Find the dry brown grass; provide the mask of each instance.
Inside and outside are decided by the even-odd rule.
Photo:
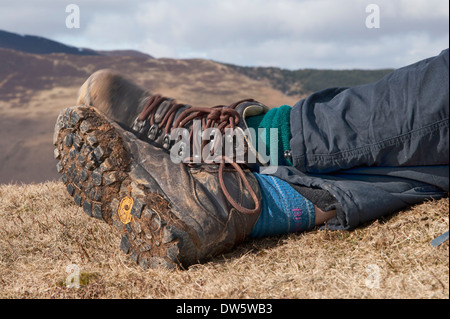
[[[447,242],[436,248],[430,245],[431,240],[449,228],[448,198],[418,205],[382,220],[375,221],[350,232],[321,230],[250,241],[240,246],[233,252],[201,265],[195,265],[186,270],[167,271],[163,270],[143,270],[129,261],[118,248],[119,238],[115,230],[104,223],[88,217],[75,205],[67,194],[62,183],[50,182],[41,184],[19,185],[0,185],[0,298],[449,298],[449,247]],[[66,288],[65,281],[67,276],[66,267],[71,264],[79,265],[81,273],[81,288]],[[372,285],[377,283],[371,275],[378,271],[378,288]]]

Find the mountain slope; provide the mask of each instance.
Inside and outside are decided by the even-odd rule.
[[[43,54],[58,53],[62,53],[78,55],[100,55],[96,51],[88,49],[84,49],[66,45],[49,39],[37,36],[27,35],[21,35],[1,30],[0,31],[0,47],[30,53]]]
[[[253,97],[270,106],[295,103],[299,97],[287,96],[273,88],[268,83],[251,79],[223,65],[206,60],[196,59],[187,60],[157,59],[142,57],[118,56],[92,56],[70,55],[61,53],[45,54],[33,54],[0,48],[0,114],[0,183],[19,182],[40,182],[58,178],[53,157],[52,133],[55,121],[61,110],[75,103],[78,89],[89,76],[97,70],[105,68],[113,69],[125,75],[133,81],[153,92],[176,98],[180,102],[201,106],[209,106],[221,104],[230,104],[241,99]]]
[[[99,69],[110,68],[123,74],[138,84],[154,93],[158,93],[175,98],[180,102],[198,106],[209,106],[232,103],[245,98],[253,98],[271,107],[287,104],[292,105],[316,89],[322,89],[328,86],[344,86],[349,84],[342,79],[351,79],[351,83],[358,84],[377,79],[384,74],[374,71],[361,72],[347,71],[343,73],[320,70],[305,70],[291,71],[274,68],[250,68],[228,65],[208,60],[198,59],[179,60],[173,59],[156,59],[146,54],[135,51],[121,50],[87,54],[88,50],[82,51],[41,37],[26,36],[0,31],[0,150],[0,183],[17,182],[40,182],[58,178],[53,157],[52,134],[55,121],[61,109],[71,106],[75,103],[78,89],[92,73]],[[28,53],[24,50],[33,50],[47,54]],[[332,80],[324,83],[323,79]]]
[[[309,69],[289,70],[271,67],[247,67],[225,64],[238,72],[256,80],[265,80],[269,82],[271,86],[283,92],[287,95],[302,95],[332,87],[350,87],[373,82],[392,72],[394,69],[366,70],[325,70]]]

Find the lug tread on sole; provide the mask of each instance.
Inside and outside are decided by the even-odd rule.
[[[175,226],[179,222],[166,216],[171,216],[168,202],[160,195],[135,185],[128,175],[130,164],[130,158],[122,143],[121,138],[112,125],[91,107],[79,106],[65,109],[60,114],[56,122],[53,142],[56,147],[54,151],[54,157],[59,161],[56,165],[57,171],[62,175],[62,179],[70,196],[74,197],[74,202],[89,216],[102,220],[119,228],[122,234],[120,249],[135,263],[145,269],[150,268],[159,268],[172,269],[181,266],[179,245],[190,240],[188,235],[179,227]],[[135,199],[131,212],[131,221],[125,225],[120,221],[117,211],[121,199],[132,194]]]
[[[131,260],[143,268],[158,268],[173,269],[183,265],[179,259],[180,251],[179,246],[183,240],[188,240],[187,234],[179,227],[175,226],[178,222],[174,219],[168,219],[170,215],[170,208],[165,200],[160,195],[153,193],[149,193],[143,198],[139,198],[135,200],[131,213],[131,221],[125,225],[125,230],[121,242],[121,248],[123,252],[130,256]]]
[[[105,120],[101,119],[92,108],[84,107],[71,107],[62,111],[55,126],[54,143],[56,147],[54,155],[59,161],[56,166],[59,173],[63,175],[62,179],[66,186],[69,193],[74,199],[75,203],[82,208],[87,215],[103,220],[111,225],[113,215],[108,205],[104,205],[118,192],[121,183],[126,177],[126,169],[129,163],[127,159],[126,152],[120,142],[120,138],[112,126]],[[106,177],[102,169],[105,165],[101,166],[107,158],[109,167],[113,166],[111,161],[119,172],[109,173]]]

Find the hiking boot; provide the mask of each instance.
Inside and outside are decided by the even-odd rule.
[[[95,72],[90,76],[80,89],[77,105],[93,106],[111,120],[118,123],[127,130],[132,131],[138,138],[172,151],[179,160],[185,162],[194,161],[198,163],[204,161],[207,156],[204,146],[208,146],[210,162],[216,159],[223,160],[217,154],[222,155],[226,153],[225,146],[231,146],[225,142],[232,140],[231,145],[232,154],[228,158],[228,162],[233,161],[245,164],[252,168],[268,165],[268,157],[260,154],[256,149],[255,134],[251,134],[244,118],[266,113],[270,108],[252,99],[241,100],[228,106],[220,105],[212,107],[193,107],[189,105],[177,103],[174,99],[151,93],[141,88],[119,74],[107,69]],[[172,129],[186,128],[190,135],[177,144],[181,136],[172,134]],[[197,119],[199,124],[196,133],[192,134],[193,124]],[[242,153],[236,154],[237,148]]]
[[[205,164],[187,164],[173,162],[170,152],[157,143],[149,143],[136,137],[131,128],[149,96],[146,92],[139,90],[129,82],[117,78],[109,83],[112,87],[102,81],[82,86],[79,101],[96,107],[82,105],[68,108],[61,112],[56,122],[54,134],[55,157],[58,161],[56,166],[69,193],[86,214],[104,221],[118,228],[122,235],[120,249],[143,268],[162,268],[186,267],[227,251],[247,238],[259,216],[261,197],[257,181],[250,171],[235,163]],[[89,94],[82,93],[89,86]],[[105,91],[113,95],[104,96]],[[122,95],[129,99],[129,105]],[[111,73],[101,75],[109,77]]]

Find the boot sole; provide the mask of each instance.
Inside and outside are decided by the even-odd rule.
[[[120,248],[135,263],[144,268],[161,268],[170,269],[188,266],[194,262],[182,256],[179,251],[191,252],[194,246],[182,223],[171,212],[171,205],[149,174],[133,161],[123,142],[124,136],[120,134],[114,125],[92,107],[77,106],[65,109],[60,114],[56,122],[53,140],[55,147],[54,156],[58,161],[56,167],[69,194],[88,216],[99,219],[115,227],[121,237]]]

